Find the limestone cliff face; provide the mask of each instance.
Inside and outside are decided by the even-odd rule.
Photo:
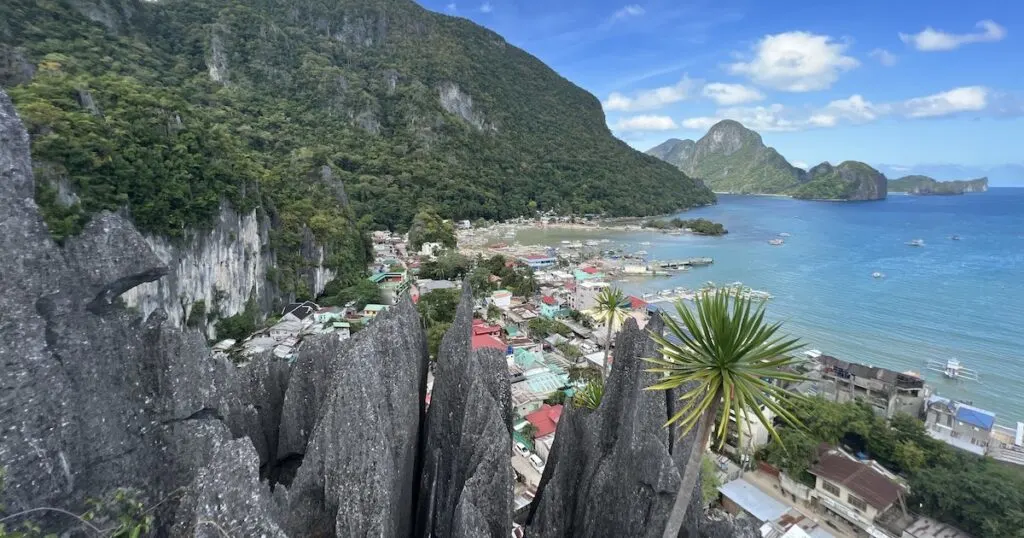
[[[685,165],[692,156],[695,149],[696,143],[692,140],[687,139],[683,140],[672,138],[646,151],[646,153],[681,168]]]
[[[808,170],[805,183],[793,192],[793,197],[805,199],[826,200],[861,201],[882,200],[887,197],[888,188],[885,176],[867,164],[856,161],[845,161],[834,167],[826,161]]]
[[[276,265],[276,257],[269,244],[270,221],[255,210],[245,214],[238,214],[230,206],[222,205],[220,214],[212,228],[204,232],[193,232],[179,245],[159,236],[146,236],[145,241],[168,271],[167,277],[141,285],[125,293],[123,297],[127,304],[138,309],[145,317],[158,310],[165,310],[169,323],[182,328],[188,319],[196,302],[201,300],[208,314],[217,312],[221,318],[244,312],[248,301],[253,300],[264,312],[273,310],[276,305],[292,301],[295,297],[280,293],[273,283],[267,280],[268,269]],[[315,296],[320,293],[335,274],[325,264],[326,257],[324,247],[316,243],[310,232],[303,237],[303,253],[311,267],[302,276]],[[198,324],[209,338],[215,338],[214,324],[203,321]]]

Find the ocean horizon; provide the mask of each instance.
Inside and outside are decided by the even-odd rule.
[[[719,195],[719,203],[678,214],[682,218],[706,218],[724,224],[730,233],[723,237],[675,236],[653,232],[620,232],[553,229],[520,231],[516,239],[520,243],[557,245],[563,239],[604,237],[628,251],[646,250],[649,258],[663,260],[709,255],[715,264],[672,276],[619,283],[627,292],[639,294],[677,287],[698,288],[709,280],[721,284],[736,282],[772,293],[768,317],[784,321],[784,332],[802,339],[806,349],[818,349],[843,360],[921,374],[938,395],[967,401],[996,413],[998,423],[1009,425],[1024,419],[1024,331],[1024,189],[1005,187],[963,196],[894,196],[880,202],[823,202],[757,195]],[[926,368],[927,360],[943,363],[954,357],[979,374],[980,382],[952,381]],[[767,244],[781,233],[789,234],[781,246]],[[924,240],[924,247],[907,246],[914,239]],[[879,271],[885,278],[872,277]]]

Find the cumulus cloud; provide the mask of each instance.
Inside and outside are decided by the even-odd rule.
[[[878,48],[871,51],[870,56],[877,59],[882,65],[889,67],[896,65],[898,58],[896,55],[885,49]]]
[[[491,2],[484,2],[479,8],[481,12],[485,13],[489,13],[493,11],[493,6],[489,3]]]
[[[962,112],[981,111],[985,109],[988,103],[989,90],[981,86],[971,86],[958,88],[932,95],[908,100],[903,103],[903,110],[905,115],[912,118],[918,118],[944,116]]]
[[[662,115],[639,115],[621,119],[613,125],[613,129],[619,131],[663,131],[677,129],[678,125],[671,117]]]
[[[447,4],[446,9],[450,12],[455,12],[457,11],[457,7],[456,3],[452,2],[452,3]]]
[[[640,111],[657,109],[669,104],[675,103],[689,98],[695,84],[692,80],[685,76],[675,85],[640,91],[631,96],[616,92],[611,93],[602,104],[606,111]]]
[[[734,74],[746,76],[758,84],[785,91],[802,92],[827,89],[838,79],[840,73],[857,67],[859,63],[855,58],[844,55],[848,45],[836,42],[829,36],[800,31],[793,31],[763,37],[753,48],[750,61],[733,63],[726,67]]]
[[[913,34],[899,33],[900,39],[920,51],[932,52],[954,50],[965,44],[1000,41],[1007,35],[1006,29],[992,20],[983,20],[976,24],[977,32],[960,34],[953,34],[927,27],[919,33]]]
[[[702,95],[713,100],[720,105],[735,105],[764,100],[765,96],[759,91],[753,88],[739,84],[713,83],[709,83],[702,88]]]
[[[789,107],[778,104],[749,107],[729,107],[720,109],[712,116],[695,117],[683,119],[680,123],[682,127],[695,130],[706,130],[719,121],[726,119],[736,120],[749,128],[759,131],[794,131],[818,128],[829,128],[843,125],[868,123],[887,117],[898,117],[917,119],[949,116],[967,112],[984,112],[988,114],[1010,116],[1024,114],[1024,107],[1016,106],[1015,101],[1009,100],[999,106],[991,100],[992,93],[989,89],[979,86],[957,88],[929,96],[919,97],[891,103],[873,103],[857,93],[845,99],[834,100],[821,107]]]
[[[630,4],[616,11],[613,15],[613,19],[622,19],[630,17],[639,16],[645,14],[645,9],[641,6],[637,4]]]

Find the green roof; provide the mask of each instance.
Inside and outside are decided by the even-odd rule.
[[[347,322],[334,322],[333,324],[332,322],[332,327],[337,328],[350,328],[350,324]]]
[[[376,304],[367,304],[364,308],[364,310],[373,311],[380,311],[388,309],[388,305]]]

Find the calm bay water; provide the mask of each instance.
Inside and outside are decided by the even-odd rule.
[[[850,203],[807,202],[783,198],[722,195],[718,205],[686,212],[684,218],[704,217],[724,224],[731,233],[721,238],[664,235],[655,233],[606,233],[602,235],[630,250],[646,250],[651,258],[664,260],[698,256],[713,256],[715,265],[674,276],[621,284],[634,294],[679,286],[697,288],[708,280],[721,284],[737,281],[775,295],[768,305],[769,316],[785,321],[784,331],[802,338],[809,346],[846,360],[898,370],[920,371],[940,395],[970,400],[997,413],[1000,424],[1024,420],[1024,189],[991,189],[988,193],[945,197],[893,196],[882,202]],[[923,368],[926,360],[944,361],[957,357],[964,366],[978,370],[981,383],[953,382]],[[563,239],[594,237],[593,232],[526,230],[516,237],[522,243],[556,244]],[[780,247],[766,243],[782,231],[791,234]],[[923,248],[908,247],[905,242],[919,238],[927,243]],[[871,277],[875,271],[886,274],[884,280]],[[948,238],[955,234],[962,238],[957,242]]]

